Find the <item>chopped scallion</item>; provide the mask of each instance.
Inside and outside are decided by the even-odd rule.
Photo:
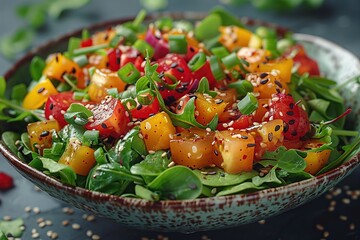
[[[73,61],[78,64],[79,67],[83,67],[87,65],[89,62],[87,57],[84,53],[84,55],[80,55],[73,58]]]
[[[252,92],[254,87],[253,86],[249,81],[244,80],[241,80],[228,84],[229,89],[230,88],[234,88],[241,99],[247,95],[247,93]]]
[[[180,35],[169,35],[169,46],[170,52],[184,54],[187,52],[187,43],[186,36],[182,34],[178,34]]]
[[[237,106],[240,112],[245,115],[249,115],[253,113],[253,112],[257,110],[258,106],[258,102],[256,98],[253,94],[248,92],[244,98],[237,104]]]
[[[74,50],[73,52],[73,56],[76,56],[86,54],[92,53],[98,50],[103,49],[109,46],[107,45],[109,44],[99,44],[101,45],[97,45],[88,47],[79,48]]]
[[[197,54],[193,56],[191,60],[189,61],[188,65],[191,71],[194,72],[201,68],[206,62],[206,56],[204,52],[198,52]]]
[[[141,75],[137,68],[135,67],[133,63],[130,62],[128,63],[118,70],[118,75],[121,80],[129,84],[133,84],[134,83],[138,80]]]
[[[103,164],[107,163],[105,154],[103,148],[99,147],[101,148],[99,148],[94,152],[94,156],[97,163],[99,164]]]
[[[218,46],[220,47],[215,47],[209,50],[212,52],[212,53],[220,59],[221,59],[229,55],[229,53],[227,49],[223,46]]]
[[[83,29],[82,32],[82,40],[86,40],[90,38],[91,36],[89,31],[87,30],[89,29]]]
[[[118,46],[121,41],[122,41],[124,37],[118,34],[116,34],[112,39],[109,44],[109,47],[114,48]]]
[[[234,52],[230,54],[225,57],[221,58],[222,63],[224,64],[227,69],[230,69],[240,64],[240,62],[235,52]]]
[[[147,52],[148,52],[150,59],[154,54],[154,48],[145,41],[141,39],[139,39],[134,43],[133,47],[139,51],[143,56],[147,56]]]
[[[224,79],[225,75],[222,69],[217,56],[211,56],[209,60],[210,62],[210,64],[211,70],[216,80],[220,80]]]

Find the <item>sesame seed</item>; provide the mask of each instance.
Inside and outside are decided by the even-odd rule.
[[[5,221],[11,221],[13,219],[9,216],[4,216],[3,219]]]
[[[149,150],[148,153],[150,154],[154,154],[156,152],[153,150]]]
[[[326,238],[329,237],[330,233],[328,231],[324,231],[323,236],[324,237]]]
[[[266,220],[262,219],[264,220],[259,220],[258,223],[262,225],[266,223]]]
[[[41,235],[37,232],[36,232],[32,234],[32,238],[35,239],[39,238],[40,236]]]
[[[213,194],[216,194],[217,190],[216,188],[212,188],[211,193],[211,194],[215,195]]]
[[[40,213],[40,209],[38,207],[34,207],[33,210],[33,211],[35,214],[39,214]]]
[[[324,231],[324,229],[323,225],[319,224],[316,224],[316,229],[320,231]]]
[[[171,161],[168,165],[169,168],[175,166],[175,162]]]
[[[349,198],[343,198],[342,201],[344,204],[350,204],[350,202],[351,202]]]
[[[41,222],[37,225],[41,228],[43,228],[47,225],[46,224],[45,222]]]
[[[79,224],[75,223],[73,225],[72,223],[72,228],[75,230],[79,230],[81,227]]]
[[[343,215],[341,215],[340,214],[339,219],[343,221],[347,221],[348,217]]]
[[[96,235],[92,235],[92,240],[100,240],[101,239],[100,236],[95,234]]]
[[[86,220],[89,222],[91,222],[95,220],[95,216],[94,215],[90,215],[86,217]]]
[[[352,223],[349,225],[349,229],[353,231],[354,229],[355,231],[355,225],[356,224]]]
[[[151,130],[151,124],[148,122],[145,123],[145,128],[149,130],[150,128]]]
[[[192,152],[194,153],[198,152],[196,151],[198,150],[196,146],[192,146]]]
[[[86,236],[89,237],[90,237],[94,234],[93,233],[91,230],[87,230],[86,232]]]
[[[66,112],[65,110],[61,110],[60,112],[63,116]]]

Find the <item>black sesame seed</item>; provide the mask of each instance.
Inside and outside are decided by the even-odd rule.
[[[184,69],[180,67],[178,67],[177,70],[182,73],[184,72]]]
[[[57,56],[56,54],[55,61],[58,62],[59,62],[58,54]]]
[[[275,131],[279,131],[280,129],[280,125],[276,125],[275,127]]]
[[[263,79],[265,80],[261,80],[260,83],[264,85],[265,84],[270,80],[268,79]]]
[[[247,147],[255,147],[257,145],[254,143],[251,143],[247,144]]]
[[[182,106],[180,104],[178,105],[177,106],[177,110],[181,110]]]
[[[225,177],[225,174],[224,173],[220,173],[221,178],[222,177]]]
[[[260,74],[260,78],[264,78],[268,76],[268,73],[265,72]]]
[[[158,74],[158,76],[159,78],[163,78],[164,77],[164,73],[162,72]]]
[[[286,133],[288,131],[289,127],[287,124],[284,124],[284,128],[283,132]]]
[[[214,153],[217,157],[218,155],[219,154],[217,150],[214,150]]]
[[[38,89],[38,92],[39,94],[43,92],[45,89],[46,88],[42,87]]]
[[[49,109],[52,110],[54,106],[52,102],[51,104],[50,102]]]
[[[142,107],[142,104],[139,104],[136,109],[138,110],[142,109],[143,105]]]
[[[196,51],[195,50],[193,47],[191,47],[188,49],[192,52]]]
[[[244,135],[241,135],[241,139],[248,139],[248,136]]]
[[[273,133],[269,133],[268,135],[268,139],[270,143],[273,139]]]
[[[290,116],[293,116],[294,114],[294,112],[292,111],[287,111],[286,114]]]
[[[297,135],[297,131],[295,130],[291,132],[291,134],[292,136],[296,136]]]
[[[282,84],[277,80],[275,80],[274,83],[281,88],[283,88]]]
[[[155,115],[155,113],[150,113],[148,116],[150,117]]]
[[[102,128],[106,129],[107,127],[108,126],[104,123],[101,124]]]
[[[291,110],[292,109],[294,108],[294,104],[292,103],[291,102],[289,106]]]
[[[174,62],[169,66],[172,68],[176,68],[178,65],[178,63]]]
[[[178,136],[181,136],[181,133],[177,133],[174,135]]]
[[[217,104],[220,104],[224,101],[222,99],[218,99],[214,102]]]
[[[288,124],[291,125],[292,125],[296,122],[294,121],[296,120],[293,119],[289,120]]]
[[[45,137],[49,135],[51,133],[48,131],[43,131],[42,133],[41,131],[40,137]]]
[[[75,74],[76,72],[76,68],[74,67],[73,66],[71,73]]]
[[[277,93],[281,93],[281,90],[278,88],[276,88]]]

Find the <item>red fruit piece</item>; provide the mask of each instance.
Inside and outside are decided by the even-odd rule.
[[[12,177],[7,174],[3,172],[0,172],[0,190],[7,190],[13,187],[14,186],[13,179]]]
[[[284,122],[284,135],[285,139],[290,140],[298,140],[306,135],[310,130],[310,123],[306,112],[302,108],[295,104],[293,96],[280,93],[274,95],[270,102],[269,117],[265,120],[282,119]]]
[[[184,58],[177,54],[168,54],[163,58],[162,58],[157,61],[158,65],[157,72],[159,73],[160,77],[165,83],[170,85],[173,84],[176,79],[180,82],[179,83],[176,88],[177,89],[172,90],[168,89],[162,84],[158,82],[158,88],[163,98],[167,102],[173,102],[183,96],[190,91],[193,81],[193,75],[187,64],[184,59]]]

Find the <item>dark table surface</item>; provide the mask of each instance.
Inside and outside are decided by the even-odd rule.
[[[13,176],[15,180],[15,188],[5,192],[0,192],[0,219],[9,216],[13,218],[20,217],[24,219],[26,228],[22,239],[32,239],[31,233],[33,228],[40,233],[40,239],[50,239],[46,235],[48,231],[53,231],[59,234],[59,239],[73,240],[90,239],[86,234],[89,229],[103,239],[241,239],[360,239],[360,198],[350,197],[350,192],[360,189],[360,168],[330,192],[315,200],[289,212],[255,223],[230,229],[196,233],[188,235],[173,233],[162,233],[131,229],[119,225],[109,220],[97,217],[92,221],[92,216],[88,213],[74,209],[73,213],[66,208],[69,206],[52,198],[45,193],[40,192],[31,183],[21,176],[0,155],[0,172],[5,172]],[[250,6],[236,7],[227,7],[238,16],[247,16],[277,23],[298,32],[319,35],[337,43],[350,50],[356,55],[360,57],[360,0],[327,0],[321,8],[316,10],[301,10],[285,13],[263,12],[256,10]],[[37,36],[33,46],[37,46],[55,37],[79,28],[85,27],[95,22],[135,15],[141,8],[139,1],[107,0],[93,0],[90,4],[79,10],[66,13],[59,21],[49,20],[45,28]],[[21,0],[0,0],[0,37],[10,33],[17,28],[25,24],[14,15],[15,7],[25,2],[37,2]],[[199,11],[206,12],[220,2],[215,0],[184,0],[180,1],[170,0],[167,11]],[[12,63],[0,57],[0,75],[3,75]],[[78,231],[71,227],[75,222],[82,227]],[[38,225],[41,221],[48,220],[49,226]],[[69,226],[63,226],[63,221],[69,221]]]

